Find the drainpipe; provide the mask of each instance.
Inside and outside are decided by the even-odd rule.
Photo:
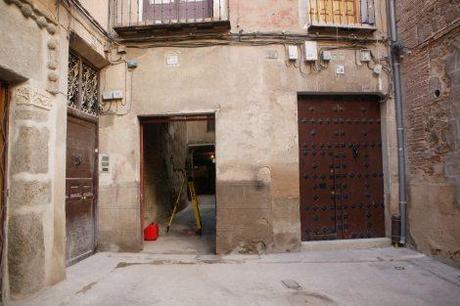
[[[401,221],[400,226],[400,245],[406,245],[406,212],[407,204],[406,181],[406,165],[405,142],[405,135],[403,115],[403,107],[401,81],[400,66],[400,60],[403,49],[404,49],[402,45],[399,41],[397,30],[395,0],[389,0],[389,21],[391,45],[391,61],[393,73],[395,97],[394,95],[395,105],[396,122],[397,132],[398,160],[399,194],[399,208]]]

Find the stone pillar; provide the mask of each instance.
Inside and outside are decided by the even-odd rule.
[[[8,227],[7,231],[8,243],[8,266],[10,289],[11,295],[24,295],[32,293],[40,289],[44,286],[46,278],[45,267],[45,249],[47,234],[45,223],[48,222],[52,199],[52,182],[50,172],[50,156],[49,152],[50,132],[48,125],[49,112],[51,108],[51,95],[45,91],[38,89],[29,83],[12,89],[11,110],[10,114],[9,171]]]

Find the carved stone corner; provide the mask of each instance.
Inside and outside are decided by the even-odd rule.
[[[49,81],[47,85],[47,92],[51,93],[53,95],[57,95],[59,92],[59,82],[57,81]]]
[[[47,91],[55,96],[59,91],[59,75],[57,71],[58,70],[59,56],[59,41],[54,38],[50,38],[47,44],[48,48],[48,66],[47,64],[48,72]]]
[[[3,1],[9,5],[13,5],[17,6],[22,13],[25,18],[30,18],[34,20],[39,28],[41,29],[45,28],[50,35],[54,35],[58,29],[58,23],[47,13],[37,8],[33,4],[30,0],[5,0]]]
[[[18,105],[27,105],[36,107],[47,110],[50,110],[52,106],[52,99],[50,95],[46,92],[42,92],[32,87],[28,86],[22,86],[13,90],[12,101]]]

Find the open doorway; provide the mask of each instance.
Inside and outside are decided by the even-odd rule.
[[[215,185],[216,180],[215,153],[215,120],[214,115],[206,115],[154,117],[140,118],[141,128],[141,221],[143,230],[152,223],[159,226],[159,238],[154,241],[144,241],[144,252],[168,254],[215,254],[216,224],[216,208]]]

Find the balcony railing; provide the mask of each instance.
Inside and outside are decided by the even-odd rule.
[[[124,27],[149,25],[191,24],[224,21],[228,20],[228,13],[227,0],[113,0],[112,7],[114,23],[114,28]]]
[[[319,27],[323,26],[328,27],[328,26],[348,28],[359,27],[366,27],[374,28],[375,23],[374,0],[309,0],[309,16],[310,20],[309,25]]]

